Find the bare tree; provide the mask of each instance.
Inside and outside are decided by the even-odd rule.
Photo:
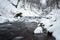
[[[15,6],[15,4],[10,1],[12,0],[7,0],[14,6],[16,7],[14,8],[17,8],[20,1],[21,0],[17,0],[17,4]]]
[[[60,0],[53,0],[52,3],[52,4],[56,4],[57,6],[57,8],[59,8],[59,4]]]
[[[60,0],[56,0],[57,8],[60,8],[59,6],[59,2]]]

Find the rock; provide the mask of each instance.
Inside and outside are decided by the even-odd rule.
[[[43,29],[41,27],[37,27],[34,31],[34,33],[43,33]]]

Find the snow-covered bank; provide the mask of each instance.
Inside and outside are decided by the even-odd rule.
[[[42,22],[45,26],[43,27],[46,28],[48,31],[53,32],[53,36],[57,39],[55,40],[60,40],[60,9],[55,9],[47,15],[45,15],[47,16],[41,19],[41,24]]]
[[[0,19],[0,23],[8,22],[8,21],[12,22],[16,20],[14,17],[13,19],[14,13],[17,9],[13,6],[11,5],[9,1],[5,0],[0,0],[0,16],[1,14]]]
[[[37,25],[39,26],[41,22],[44,26],[42,26],[48,30],[46,31],[53,32],[53,36],[57,39],[55,40],[60,40],[60,9],[53,9],[53,11],[49,13],[49,14],[44,17],[40,19],[40,23]],[[37,27],[34,32],[37,33],[41,33],[41,31],[42,29]]]
[[[17,21],[18,19],[14,18],[14,16],[16,13],[22,12],[23,14],[22,14],[23,17],[25,17],[25,16],[32,16],[32,17],[38,16],[39,17],[41,10],[38,11],[37,8],[36,8],[32,6],[32,8],[31,9],[29,5],[31,5],[29,4],[29,5],[28,4],[23,4],[23,2],[21,1],[19,2],[18,7],[16,8],[8,0],[0,0],[0,15],[1,15],[1,18],[0,18],[1,20],[4,20],[4,21],[0,21],[2,23],[5,22],[5,20],[11,21],[10,22],[14,22],[14,21]],[[17,1],[16,0],[11,0],[11,2],[16,5],[17,4]],[[34,8],[32,9],[32,8]],[[24,6],[23,6],[24,5]],[[27,5],[28,5],[28,6]],[[2,18],[2,19],[1,18]]]
[[[52,16],[56,18],[56,22],[54,22],[53,26],[48,29],[50,30],[48,31],[53,32],[53,36],[57,39],[55,40],[60,40],[60,30],[59,32],[60,28],[60,9],[55,9],[57,10],[53,10],[51,13],[55,16]],[[54,20],[54,19],[53,18],[53,20]]]

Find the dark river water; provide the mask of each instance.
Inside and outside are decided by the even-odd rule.
[[[47,36],[47,33],[35,34],[33,32],[37,26],[37,23],[35,22],[14,22],[12,23],[8,22],[10,23],[6,22],[8,23],[6,23],[1,24],[0,22],[0,40],[54,40],[56,39],[52,36]]]

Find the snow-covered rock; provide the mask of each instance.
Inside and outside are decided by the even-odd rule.
[[[48,29],[50,26],[52,24],[50,20],[45,18],[42,18],[40,22],[41,23],[43,23],[44,27],[44,28]]]
[[[35,35],[37,33],[43,33],[43,31],[41,27],[37,27],[34,31]]]

